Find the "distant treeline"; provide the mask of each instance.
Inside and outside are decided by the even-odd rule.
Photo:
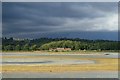
[[[101,40],[89,40],[76,38],[76,39],[60,38],[51,39],[53,38],[47,38],[31,39],[33,40],[27,39],[19,40],[11,38],[5,38],[7,37],[3,38],[2,39],[2,50],[5,51],[28,51],[43,50],[48,50],[52,48],[71,48],[73,50],[100,50],[98,51],[105,50],[120,50],[120,48],[118,44],[118,41]]]

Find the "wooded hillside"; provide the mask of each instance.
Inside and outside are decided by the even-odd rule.
[[[30,39],[17,40],[12,38],[2,38],[2,50],[5,51],[24,51],[39,50],[49,50],[51,48],[71,48],[73,50],[100,50],[98,51],[105,50],[120,50],[119,46],[117,41],[101,40],[88,40],[76,38],[76,39],[60,38],[54,38],[56,39],[48,38],[43,38],[30,40]]]

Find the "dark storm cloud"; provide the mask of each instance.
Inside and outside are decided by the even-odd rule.
[[[27,35],[28,39],[31,35],[31,34],[36,35],[40,35],[44,33],[45,33],[48,35],[52,32],[58,32],[70,30],[71,31],[77,31],[75,30],[85,31],[89,28],[93,29],[97,26],[94,26],[94,23],[96,23],[96,21],[101,21],[97,19],[102,18],[108,16],[108,14],[117,14],[117,3],[82,3],[73,3],[57,2],[59,3],[53,2],[55,3],[47,2],[44,3],[42,2],[29,3],[31,2],[16,3],[14,2],[8,3],[7,2],[2,4],[3,10],[3,16],[2,14],[3,21],[3,36],[8,36],[19,37],[25,35]],[[85,21],[89,21],[87,22],[85,24]],[[104,20],[106,20],[105,18]],[[103,28],[102,30],[104,30]],[[84,20],[84,23],[83,22]],[[89,22],[90,21],[92,22]],[[74,23],[71,23],[72,22]],[[84,25],[84,28],[83,26]]]
[[[0,2],[0,37],[2,37],[2,2]],[[1,43],[1,38],[0,40],[0,45]],[[1,48],[0,47],[0,49],[1,49]]]

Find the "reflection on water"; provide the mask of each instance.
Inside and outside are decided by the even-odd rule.
[[[48,63],[52,63],[54,61],[43,61],[41,62],[2,62],[2,64],[41,64]]]

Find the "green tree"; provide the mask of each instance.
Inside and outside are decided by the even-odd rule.
[[[21,49],[20,45],[16,45],[15,50],[20,51]]]
[[[11,50],[13,50],[13,47],[10,45],[5,46],[4,48],[6,51]]]
[[[35,44],[31,46],[30,49],[31,50],[36,50],[37,48],[37,44],[36,46]]]
[[[29,49],[29,44],[25,44],[23,47],[23,50],[27,51],[31,49]]]

